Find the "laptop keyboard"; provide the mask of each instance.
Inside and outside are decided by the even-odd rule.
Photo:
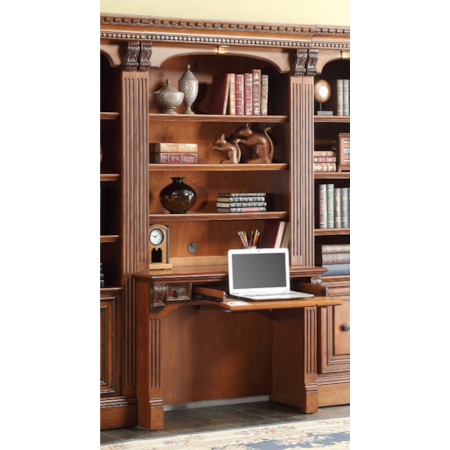
[[[301,293],[293,291],[289,291],[289,292],[278,293],[274,293],[270,295],[264,294],[253,294],[246,297],[258,300],[282,299],[296,299],[310,296],[309,294],[301,295]]]

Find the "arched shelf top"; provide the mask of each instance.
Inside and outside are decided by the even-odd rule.
[[[316,68],[317,70],[317,75],[321,75],[324,70],[327,71],[327,66],[330,67],[329,64],[333,64],[337,62],[343,65],[347,62],[350,64],[350,51],[335,50],[331,50],[323,51],[319,50],[319,57]]]
[[[101,44],[100,51],[101,55],[104,55],[108,61],[111,67],[120,67],[122,63],[122,60],[120,54],[120,48],[119,44]]]
[[[266,65],[273,67],[278,73],[287,73],[291,71],[291,67],[292,57],[294,49],[260,48],[230,47],[219,45],[212,46],[210,45],[195,45],[189,48],[181,46],[173,46],[161,44],[163,45],[154,45],[152,50],[151,67],[160,68],[168,64],[176,58],[183,58],[203,56],[217,56],[217,58],[235,57],[261,61]]]

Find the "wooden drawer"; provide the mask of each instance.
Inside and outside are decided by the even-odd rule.
[[[337,306],[321,308],[318,317],[319,341],[319,368],[318,372],[323,374],[333,372],[339,372],[348,371],[350,367],[350,297],[340,297],[343,301],[342,305]]]
[[[191,300],[192,283],[184,283],[182,284],[174,284],[168,285],[167,292],[167,297],[166,302],[174,301],[184,301]]]

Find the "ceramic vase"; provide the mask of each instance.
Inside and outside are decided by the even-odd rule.
[[[184,101],[186,108],[183,114],[196,114],[191,108],[198,95],[198,91],[199,85],[198,81],[195,77],[190,70],[190,66],[188,63],[186,70],[178,82],[179,91],[184,93]]]
[[[158,106],[164,109],[164,114],[177,114],[175,108],[179,106],[183,101],[184,95],[185,94],[170,86],[170,81],[168,78],[166,81],[166,87],[162,88],[154,93],[155,99]]]
[[[183,214],[190,210],[195,205],[197,197],[194,189],[185,183],[183,181],[185,177],[171,177],[172,183],[163,188],[160,193],[160,201],[163,207],[171,213],[174,214]]]

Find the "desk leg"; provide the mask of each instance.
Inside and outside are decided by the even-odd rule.
[[[161,287],[160,293],[157,286],[151,287],[147,284],[141,283],[137,283],[137,346],[136,353],[138,410],[138,426],[151,430],[163,429],[164,421],[163,399],[161,393],[161,312],[149,313],[149,295],[152,300],[165,294],[165,287]]]
[[[271,400],[292,406],[301,408],[304,413],[318,412],[317,360],[317,307],[308,307],[302,309],[280,310],[273,311],[273,392],[271,396]]]

